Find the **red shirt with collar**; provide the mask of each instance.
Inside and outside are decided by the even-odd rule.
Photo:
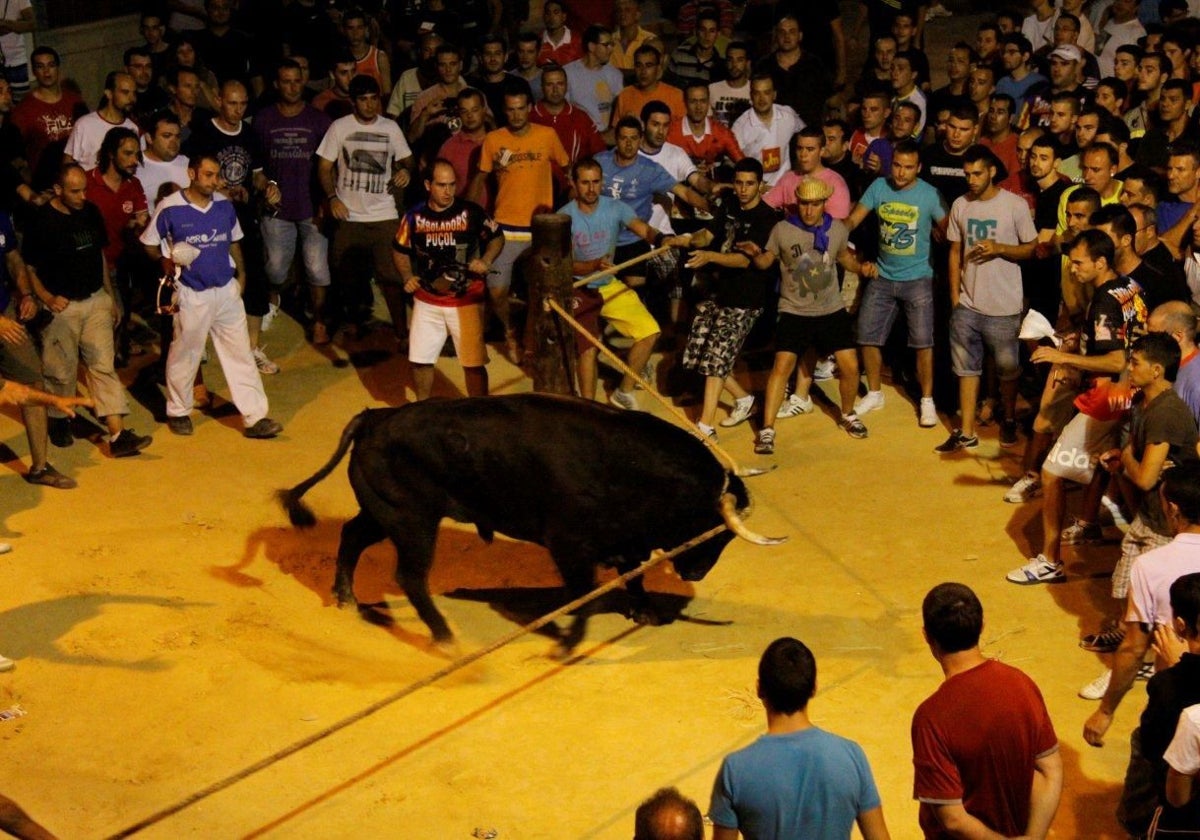
[[[711,117],[706,118],[704,135],[698,140],[687,125],[687,116],[679,120],[674,120],[670,125],[667,141],[679,146],[696,162],[702,161],[710,165],[727,156],[734,164],[744,157],[736,138],[730,129]]]
[[[544,102],[539,101],[532,109],[530,117],[531,122],[552,128],[557,134],[572,163],[584,157],[594,155],[607,148],[604,140],[596,129],[593,121],[587,113],[569,103],[565,103],[562,111],[556,115],[548,112],[545,108]]]
[[[87,183],[86,198],[98,208],[103,219],[108,240],[103,252],[109,268],[113,269],[126,248],[125,228],[132,217],[149,209],[141,182],[135,177],[123,180],[118,190],[113,191],[104,180],[99,167],[87,171]]]

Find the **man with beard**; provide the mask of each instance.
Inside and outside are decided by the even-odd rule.
[[[268,180],[263,173],[262,152],[253,132],[243,119],[248,103],[248,93],[242,82],[232,80],[222,83],[217,103],[218,111],[213,118],[196,124],[183,150],[190,160],[205,154],[214,156],[221,164],[222,191],[233,204],[244,238],[240,246],[246,261],[243,292],[250,343],[260,372],[268,375],[278,373],[280,369],[259,346],[260,331],[269,312],[269,289],[263,269],[262,244],[256,217],[255,191],[264,192],[268,206],[278,206],[281,198],[279,185]]]
[[[944,140],[939,144],[922,152],[923,178],[937,189],[947,203],[951,204],[967,192],[966,178],[963,171],[963,157],[966,151],[975,141],[978,119],[978,114],[972,105],[962,105],[952,110],[948,121]]]
[[[764,183],[771,187],[791,168],[790,155],[791,138],[804,124],[794,110],[786,105],[777,104],[775,82],[770,74],[756,74],[750,83],[752,107],[741,115],[734,123],[732,129],[742,151],[746,156],[758,158],[762,164],[764,173]]]
[[[315,153],[331,123],[329,117],[303,100],[303,76],[299,66],[286,58],[277,68],[274,84],[277,101],[257,115],[252,128],[256,146],[262,151],[263,175],[268,186],[274,182],[279,192],[279,201],[260,220],[270,298],[268,316],[273,317],[278,310],[280,289],[284,286],[299,243],[313,313],[312,340],[317,346],[329,342],[325,312],[326,291],[330,283],[327,239],[316,222],[317,210],[312,191],[315,171]]]
[[[953,202],[947,236],[949,242],[950,348],[953,371],[958,378],[961,427],[953,430],[947,440],[933,450],[941,455],[978,447],[975,424],[985,350],[994,357],[1003,409],[999,444],[1008,448],[1016,443],[1015,407],[1020,366],[1018,340],[1023,305],[1021,275],[1017,262],[1032,257],[1038,236],[1025,201],[998,186],[1005,175],[1003,164],[983,145],[973,145],[962,157],[968,192]]]
[[[571,164],[605,150],[605,142],[587,112],[568,101],[568,83],[566,71],[558,65],[548,64],[541,70],[541,81],[542,99],[535,104],[530,115],[530,122],[554,129],[567,154]]]
[[[167,107],[169,99],[166,90],[156,83],[152,58],[149,48],[144,46],[135,46],[126,50],[124,56],[125,71],[134,79],[137,99],[133,114],[135,120],[143,130],[148,128],[148,120],[154,114]]]
[[[725,53],[725,77],[723,81],[710,83],[709,90],[714,118],[727,127],[731,127],[736,120],[750,105],[750,61],[748,44],[742,41],[732,41],[727,45]]]
[[[114,71],[107,75],[104,88],[105,92],[98,111],[79,117],[72,129],[65,148],[65,162],[76,162],[85,170],[95,168],[97,161],[97,152],[107,132],[115,126],[121,126],[137,132],[139,127],[129,117],[136,103],[136,87],[133,77],[127,73]]]
[[[1050,123],[1051,103],[1058,94],[1070,93],[1082,103],[1087,96],[1087,91],[1079,85],[1078,69],[1083,57],[1079,48],[1073,45],[1056,47],[1049,57],[1050,77],[1048,81],[1030,87],[1025,96],[1019,122],[1022,128],[1037,126],[1048,127]]]

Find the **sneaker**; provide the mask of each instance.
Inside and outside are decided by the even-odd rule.
[[[1012,420],[1003,420],[1000,425],[999,444],[1002,448],[1010,448],[1016,445],[1018,441],[1017,428],[1016,422]]]
[[[1004,497],[1004,502],[1019,504],[1027,502],[1041,495],[1041,487],[1040,476],[1035,473],[1026,473],[1023,477],[1014,483]]]
[[[110,441],[110,453],[113,458],[127,457],[137,454],[152,443],[152,436],[140,436],[130,429],[123,429],[114,440]]]
[[[190,417],[186,416],[180,417],[168,417],[166,423],[169,430],[174,434],[182,436],[190,436],[195,432]]]
[[[312,344],[319,346],[327,345],[331,342],[328,328],[324,323],[317,322],[313,324],[312,333]]]
[[[733,408],[728,417],[720,421],[719,425],[723,427],[733,427],[749,419],[753,410],[754,404],[754,399],[752,396],[736,400]]]
[[[609,400],[610,404],[624,410],[637,411],[639,408],[635,395],[631,392],[626,392],[619,389],[614,390]]]
[[[1150,662],[1143,662],[1140,666],[1135,678],[1136,680],[1147,681],[1155,675],[1156,669],[1154,663]]]
[[[969,437],[962,434],[961,429],[954,429],[945,442],[935,447],[933,451],[940,454],[950,454],[961,450],[977,448],[979,442],[978,437],[974,435]]]
[[[260,328],[262,332],[268,331],[271,327],[279,312],[279,304],[270,303],[268,313],[262,316]]]
[[[811,398],[803,398],[795,394],[791,394],[777,412],[776,419],[784,419],[810,413],[815,409]]]
[[[49,438],[51,443],[57,447],[64,448],[72,446],[74,439],[71,429],[69,418],[49,418]]]
[[[697,422],[697,427],[701,434],[703,436],[715,443],[718,439],[716,431],[713,427],[709,427],[702,423]]]
[[[1060,542],[1064,545],[1076,545],[1095,544],[1103,542],[1102,528],[1097,524],[1075,519],[1073,523],[1061,531]]]
[[[1086,700],[1098,700],[1104,697],[1111,681],[1112,672],[1111,669],[1106,669],[1106,671],[1094,680],[1084,685],[1078,692],[1079,697]]]
[[[930,428],[939,424],[936,408],[932,398],[922,398],[920,402],[919,411],[919,426],[923,428]]]
[[[834,379],[837,375],[837,367],[832,357],[827,357],[820,360],[815,364],[813,378],[816,381],[826,381]]]
[[[255,363],[260,374],[271,375],[279,373],[280,367],[269,358],[261,347],[254,347],[252,352]]]
[[[1010,582],[1021,585],[1029,585],[1043,583],[1052,583],[1065,582],[1066,578],[1061,563],[1051,563],[1043,554],[1039,554],[1023,566],[1008,573],[1006,579]]]
[[[756,435],[754,450],[756,454],[765,455],[770,455],[774,453],[775,435],[775,430],[772,428],[762,428]]]
[[[12,671],[15,666],[14,661],[0,654],[0,672]]]
[[[10,553],[13,549],[13,547],[10,543],[0,542],[0,554],[5,554]]]
[[[868,430],[854,412],[842,416],[838,423],[839,427],[846,431],[852,438],[859,439],[865,439],[868,435]]]
[[[1085,650],[1100,653],[1112,653],[1118,649],[1125,636],[1124,626],[1115,626],[1096,633],[1088,634],[1081,638],[1078,645]]]
[[[656,377],[656,367],[652,360],[648,360],[640,372],[640,378],[652,387],[655,387]],[[643,390],[643,385],[639,382],[635,382],[634,386],[635,390]]]
[[[243,433],[245,437],[255,439],[266,439],[273,438],[282,432],[283,428],[282,424],[270,418],[264,417],[251,426],[245,428]]]
[[[41,470],[27,472],[24,477],[28,483],[60,489],[74,489],[77,485],[77,481],[59,472],[51,465],[47,463]]]
[[[861,416],[874,410],[881,410],[884,406],[884,396],[882,391],[868,391],[866,395],[857,400],[854,407],[854,414]]]

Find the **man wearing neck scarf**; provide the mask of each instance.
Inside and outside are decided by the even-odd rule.
[[[828,214],[826,204],[833,192],[829,184],[817,178],[803,178],[795,185],[795,211],[773,227],[764,252],[754,259],[755,268],[766,269],[778,261],[781,278],[775,361],[767,383],[763,425],[756,438],[755,451],[760,454],[773,454],[775,438],[774,419],[811,413],[814,407],[809,394],[813,379],[814,351],[822,357],[833,353],[838,371],[841,418],[838,425],[854,438],[866,438],[867,429],[853,410],[860,377],[852,321],[840,294],[837,266],[862,274],[863,267],[848,244],[849,231],[843,222]],[[784,409],[784,387],[800,362],[796,389]]]
[[[985,350],[994,357],[1003,408],[999,445],[1011,448],[1016,442],[1015,406],[1020,365],[1018,357],[1018,337],[1023,306],[1021,271],[1017,261],[1032,258],[1037,236],[1026,202],[998,185],[1008,175],[1003,163],[984,145],[969,146],[962,158],[967,184],[967,193],[953,201],[947,235],[950,247],[949,270],[951,313],[950,322],[950,349],[953,371],[959,380],[959,397],[962,425],[934,450],[941,455],[977,447],[976,410]]]

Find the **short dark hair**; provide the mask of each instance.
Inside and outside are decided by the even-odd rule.
[[[1177,506],[1182,517],[1190,523],[1200,523],[1200,461],[1186,461],[1164,472],[1162,493],[1165,500]]]
[[[991,103],[1002,102],[1006,104],[1010,116],[1015,113],[1015,101],[1012,96],[1002,93],[993,93],[990,97]]]
[[[1078,248],[1083,248],[1091,260],[1098,262],[1102,257],[1110,268],[1115,264],[1115,246],[1112,239],[1107,233],[1090,227],[1080,232],[1069,247],[1069,251],[1073,251]]]
[[[1060,11],[1057,20],[1064,20],[1072,24],[1076,33],[1081,32],[1081,25],[1079,17],[1077,15],[1064,11]]]
[[[762,181],[764,172],[762,164],[759,160],[749,157],[745,157],[736,163],[733,170],[734,174],[747,172],[755,175],[758,181]]]
[[[601,36],[607,34],[611,35],[611,28],[597,24],[591,24],[584,32],[582,38],[582,43],[585,47],[591,44],[598,42]]]
[[[515,39],[515,44],[528,43],[532,43],[536,45],[540,45],[540,37],[538,33],[528,30],[520,31]]]
[[[571,167],[571,175],[573,181],[577,177],[580,171],[586,169],[603,171],[600,163],[593,157],[589,155],[579,158]]]
[[[977,32],[992,31],[996,33],[998,40],[1000,36],[998,23],[994,21],[986,21],[977,25]]]
[[[504,98],[522,96],[526,99],[527,103],[533,103],[532,89],[527,79],[520,76],[510,74],[505,79],[502,85],[502,95]]]
[[[1171,585],[1169,591],[1170,606],[1174,617],[1181,619],[1185,626],[1187,636],[1194,638],[1200,635],[1200,573],[1190,573],[1178,577]],[[1181,465],[1171,469],[1167,474],[1183,467]]]
[[[1010,45],[1015,45],[1023,55],[1032,54],[1033,48],[1030,40],[1018,31],[1015,31],[1001,37],[1001,44],[1005,46]]]
[[[1092,226],[1097,227],[1109,224],[1118,238],[1128,235],[1131,239],[1136,236],[1137,230],[1136,220],[1125,206],[1119,203],[1102,206],[1090,215],[1089,222]]]
[[[893,60],[893,61],[902,59],[908,62],[916,78],[924,82],[921,72],[922,65],[918,57],[922,54],[916,50],[910,49],[898,51]]]
[[[739,49],[746,53],[748,57],[752,57],[753,53],[748,42],[743,40],[731,40],[726,46],[725,54],[727,59],[730,50]]]
[[[1008,174],[1007,168],[995,153],[987,146],[976,143],[967,148],[962,157],[963,165],[983,162],[986,166],[995,168],[996,172],[993,178],[993,183],[998,183],[1006,178]]]
[[[903,154],[916,154],[919,161],[922,153],[920,144],[915,139],[907,138],[896,143],[893,150],[893,159],[897,156]]]
[[[1129,144],[1131,140],[1131,132],[1129,126],[1123,119],[1112,118],[1104,121],[1098,130],[1098,134],[1109,134],[1113,140],[1115,145]]]
[[[1179,141],[1168,146],[1167,153],[1168,157],[1183,156],[1191,157],[1196,165],[1200,167],[1200,147],[1193,143],[1186,141]]]
[[[620,119],[614,129],[614,136],[618,134],[622,128],[633,128],[641,135],[643,128],[642,123],[637,117],[630,115],[626,115]]]
[[[1172,78],[1164,82],[1161,88],[1161,92],[1165,92],[1169,90],[1181,92],[1186,102],[1191,102],[1191,83],[1183,79]]]
[[[800,138],[817,139],[820,145],[823,148],[826,142],[824,132],[821,127],[813,125],[808,125],[794,133],[790,141],[790,147],[794,149]]]
[[[459,91],[455,99],[460,104],[466,100],[473,98],[477,98],[486,107],[487,102],[485,94],[477,88],[468,86]]]
[[[844,138],[849,138],[853,133],[849,123],[845,120],[840,118],[828,118],[823,123],[823,127],[835,127],[841,130]]]
[[[720,12],[715,6],[710,5],[706,5],[700,7],[695,16],[695,20],[698,29],[699,22],[703,20],[708,20],[717,23],[719,29],[721,19]]]
[[[37,58],[44,55],[52,58],[56,66],[61,66],[61,59],[59,54],[54,48],[43,45],[35,48],[30,55],[30,60],[31,64]]]
[[[215,152],[199,152],[192,155],[188,160],[188,168],[194,170],[198,170],[200,166],[205,160],[216,164],[220,169],[221,163]]]
[[[815,658],[810,650],[803,642],[791,637],[783,637],[771,642],[760,658],[758,669],[758,695],[771,710],[780,714],[789,715],[805,709],[815,692],[817,671]]]
[[[351,79],[348,88],[348,94],[351,99],[356,99],[363,96],[367,96],[373,94],[378,96],[381,92],[380,84],[374,77],[363,74],[358,74]]]
[[[1061,156],[1061,146],[1057,138],[1048,132],[1036,137],[1030,146],[1031,150],[1037,148],[1050,150],[1056,159]]]
[[[649,44],[643,44],[634,51],[634,59],[640,56],[653,56],[657,63],[661,63],[662,59],[662,52],[657,48]]]
[[[1153,60],[1157,62],[1161,74],[1169,77],[1173,70],[1173,65],[1169,58],[1162,53],[1152,52],[1145,52],[1139,59],[1139,64],[1145,60]]]
[[[634,840],[704,840],[704,827],[702,814],[694,801],[685,797],[673,787],[660,789],[639,805],[635,813],[635,829]],[[684,821],[682,826],[678,825],[680,817]]]
[[[1145,334],[1135,339],[1130,348],[1131,353],[1140,353],[1144,359],[1152,364],[1157,364],[1162,366],[1164,370],[1164,378],[1169,382],[1174,382],[1177,376],[1182,355],[1178,342],[1168,334],[1159,332],[1154,332]]]
[[[1135,62],[1139,62],[1146,53],[1143,49],[1135,44],[1123,44],[1114,51],[1118,54],[1123,52],[1133,56]]]
[[[1156,205],[1162,198],[1164,187],[1163,181],[1155,171],[1139,164],[1135,164],[1124,172],[1124,181],[1139,180],[1143,183],[1144,190],[1150,194]],[[1153,207],[1142,204],[1130,207],[1144,207],[1143,212],[1148,213],[1145,224],[1150,225],[1155,225],[1157,221],[1157,214]]]
[[[923,623],[926,634],[942,653],[955,653],[977,647],[982,630],[983,618],[983,608],[978,598],[972,590],[964,584],[949,582],[940,584],[929,591],[922,604]]]
[[[923,116],[923,112],[920,106],[911,101],[905,100],[904,101],[898,102],[892,109],[894,113],[902,109],[906,109],[910,110],[914,113],[916,121],[919,123]]]
[[[147,133],[151,138],[157,133],[161,124],[166,123],[182,129],[182,123],[178,116],[172,111],[168,109],[163,109],[154,113],[150,119]]]
[[[639,116],[643,124],[648,123],[650,117],[656,114],[666,114],[669,118],[671,113],[670,109],[665,102],[656,99],[648,101],[642,108]]]
[[[949,118],[969,121],[973,124],[978,124],[980,115],[976,107],[969,104],[958,104],[950,107]]]
[[[153,59],[149,47],[142,45],[136,45],[125,50],[123,56],[123,63],[125,66],[129,65],[133,57],[138,56]]]

